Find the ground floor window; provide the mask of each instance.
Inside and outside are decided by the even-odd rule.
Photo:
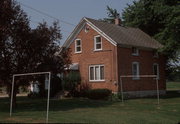
[[[104,65],[93,65],[89,66],[89,80],[92,81],[104,81]]]
[[[139,79],[139,63],[137,62],[133,62],[132,65],[132,71],[133,79]]]

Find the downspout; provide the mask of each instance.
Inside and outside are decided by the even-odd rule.
[[[119,92],[119,84],[118,71],[119,70],[118,65],[118,43],[116,47],[115,45],[116,50],[115,51],[115,55],[116,69],[116,77],[114,78],[116,78],[117,92]]]

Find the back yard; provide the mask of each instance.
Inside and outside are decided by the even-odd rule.
[[[84,123],[110,123],[133,124],[173,124],[177,124],[180,120],[180,93],[174,92],[168,92],[168,94],[160,99],[160,106],[157,105],[157,99],[153,98],[140,99],[136,99],[126,100],[123,105],[120,101],[99,101],[77,98],[72,99],[52,100],[50,101],[50,105],[49,122],[73,123],[81,122]],[[11,119],[9,116],[9,100],[6,96],[6,98],[0,98],[0,123],[5,122],[45,122],[46,110],[46,100],[40,99],[30,99],[26,97],[18,97],[17,101],[18,105],[17,110],[16,108],[13,114]]]
[[[166,83],[167,89],[168,90],[180,90],[180,82],[168,82]]]

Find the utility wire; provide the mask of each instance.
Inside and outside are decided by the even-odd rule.
[[[36,21],[35,21],[31,19],[30,21],[33,23],[37,24],[41,23]],[[60,29],[62,31],[67,33],[71,33],[71,32],[66,30]]]
[[[20,3],[21,5],[25,7],[35,11],[48,17],[59,21],[68,25],[70,25],[74,27],[75,27],[75,25],[66,21],[62,20],[59,19],[50,15],[46,13],[36,9],[27,5]]]

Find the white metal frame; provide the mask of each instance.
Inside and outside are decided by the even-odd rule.
[[[157,78],[160,79],[159,74],[159,64],[157,63],[153,63],[153,73],[155,73],[154,66],[158,67],[157,68]]]
[[[13,74],[12,87],[11,92],[11,96],[10,111],[10,118],[12,115],[12,105],[13,99],[14,85],[15,77],[21,76],[34,75],[48,74],[49,76],[48,91],[47,106],[46,123],[47,122],[48,124],[49,110],[49,105],[50,91],[50,86],[51,72],[39,72],[35,73],[31,73],[19,74]]]
[[[157,95],[157,102],[159,106],[159,87],[158,76],[156,75],[139,75],[139,77],[147,77],[156,78],[156,83],[157,87],[156,85]],[[129,78],[130,77],[131,78],[135,76],[133,75],[121,75],[120,78],[120,82],[121,94],[121,98],[122,102],[124,102],[123,89],[122,77],[123,78]]]

